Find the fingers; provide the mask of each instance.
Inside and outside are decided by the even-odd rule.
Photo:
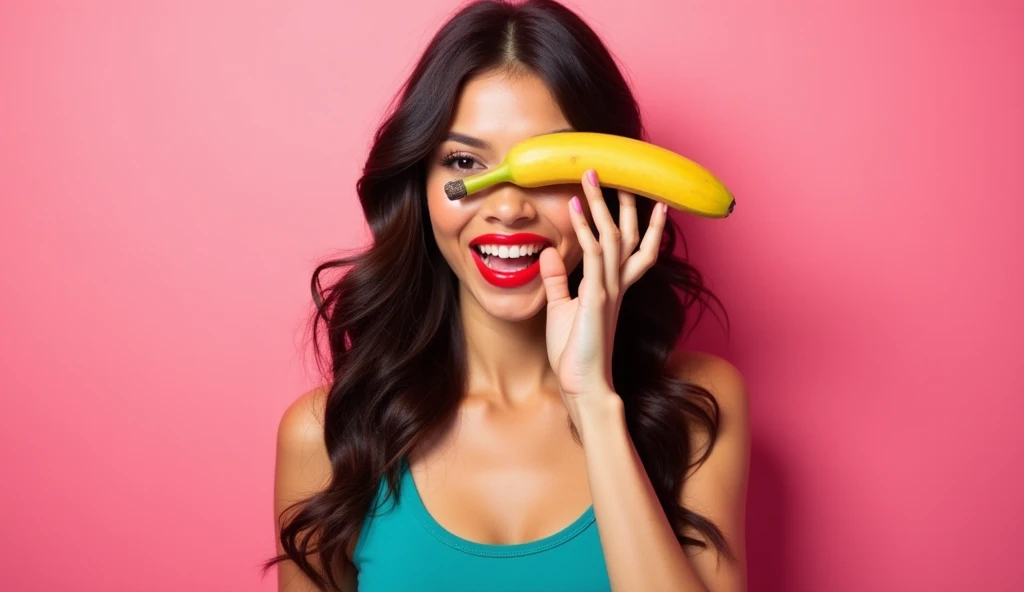
[[[599,234],[599,241],[603,259],[603,265],[604,285],[611,299],[617,298],[619,289],[619,279],[621,263],[620,255],[621,249],[621,234],[607,206],[600,188],[596,172],[591,168],[584,175],[582,183],[589,207]]]
[[[653,266],[657,259],[668,214],[668,207],[662,203],[655,203],[649,225],[641,243],[639,237],[635,196],[625,191],[619,190],[619,227],[615,222],[604,200],[595,171],[589,170],[584,175],[582,184],[592,216],[600,238],[595,237],[584,215],[573,207],[573,202],[580,204],[575,197],[570,203],[570,215],[584,253],[584,277],[580,292],[599,290],[613,300],[618,298],[620,291],[631,285]]]
[[[555,248],[549,247],[543,250],[539,257],[540,273],[547,298],[547,302],[549,307],[571,300],[570,295],[567,274],[563,259]]]
[[[579,290],[579,298],[588,306],[592,305],[599,306],[603,305],[603,297],[605,293],[604,278],[604,258],[602,252],[602,246],[594,235],[587,219],[583,213],[579,198],[574,196],[570,201],[568,206],[572,223],[583,252],[583,259],[584,271]],[[600,297],[595,299],[595,295]]]
[[[634,195],[626,191],[618,190],[619,204],[619,227],[621,235],[620,266],[632,255],[634,250],[639,242],[639,238],[635,200]]]
[[[631,285],[653,266],[657,259],[663,232],[668,216],[667,212],[668,208],[664,203],[656,203],[652,213],[648,228],[638,251],[627,259],[622,270],[622,287],[627,287]]]

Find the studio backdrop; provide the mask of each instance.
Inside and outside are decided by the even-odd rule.
[[[354,187],[374,130],[423,47],[457,4],[448,0],[279,2],[261,0],[37,2],[0,3],[0,519],[0,591],[275,591],[276,576],[259,579],[258,568],[273,553],[272,488],[276,424],[287,404],[317,383],[307,344],[311,273],[316,263],[369,240]],[[753,444],[747,524],[751,591],[1019,590],[1024,529],[1020,461],[1024,415],[1022,243],[1024,136],[1024,4],[1009,1],[813,0],[577,0],[568,2],[601,34],[627,73],[642,106],[649,139],[708,165],[737,195],[737,211],[724,221],[678,215],[693,259],[730,312],[729,336],[708,316],[686,345],[724,355],[743,372],[751,392]]]

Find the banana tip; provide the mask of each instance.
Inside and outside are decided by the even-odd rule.
[[[453,180],[445,184],[444,190],[449,200],[453,201],[466,197],[468,194],[465,184],[462,180]]]
[[[736,203],[736,202],[735,198],[733,198],[728,208],[728,210],[726,216],[730,215],[733,211],[735,207]]]

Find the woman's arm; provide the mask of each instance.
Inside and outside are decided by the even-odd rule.
[[[301,396],[285,412],[280,423],[278,432],[274,503],[275,534],[277,539],[277,553],[283,552],[280,542],[280,517],[287,507],[326,487],[331,479],[331,467],[323,438],[323,413],[327,392],[323,389],[316,389]],[[312,592],[321,590],[291,561],[284,561],[278,564],[278,592]],[[356,591],[356,575],[354,569],[348,569],[344,574],[345,591]],[[323,569],[314,555],[309,558],[318,570]]]
[[[668,590],[683,592],[698,591],[741,591],[746,589],[744,520],[749,451],[749,437],[746,387],[738,370],[728,362],[715,356],[703,355],[700,362],[692,362],[679,369],[681,378],[707,388],[715,397],[720,406],[719,435],[712,452],[700,467],[687,476],[683,486],[680,503],[714,522],[721,530],[735,556],[735,561],[721,560],[712,544],[687,558],[665,515],[627,431],[620,398],[594,398],[592,407],[579,407],[580,431],[584,447],[591,490],[603,550],[613,590],[617,592]],[[695,453],[699,454],[706,443],[698,440]],[[702,540],[696,531],[686,531],[686,535]]]
[[[581,179],[590,214],[601,238],[596,237],[577,197],[567,207],[583,252],[583,275],[576,299],[570,295],[565,263],[556,249],[546,248],[540,254],[540,270],[547,296],[546,341],[551,366],[558,380],[562,398],[583,442],[590,489],[609,576],[615,592],[673,591],[680,592],[745,590],[743,523],[749,451],[749,436],[746,388],[738,370],[723,359],[711,356],[689,358],[702,361],[678,369],[673,361],[672,371],[709,389],[719,405],[719,429],[716,444],[703,464],[685,479],[681,493],[683,504],[719,525],[729,546],[736,550],[737,560],[718,563],[714,548],[697,553],[691,562],[678,541],[633,444],[626,425],[622,399],[613,390],[612,353],[623,292],[656,264],[667,219],[667,205],[655,204],[647,230],[640,241],[635,195],[619,190],[619,229],[602,193],[595,170],[588,170]],[[681,433],[678,437],[694,440],[694,434]]]

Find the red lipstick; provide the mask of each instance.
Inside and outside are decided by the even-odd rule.
[[[493,285],[503,288],[514,288],[527,284],[539,275],[539,252],[551,244],[546,237],[530,233],[507,234],[487,234],[476,237],[470,243],[472,255],[477,267],[484,279]],[[481,245],[517,246],[522,245],[541,245],[540,249],[535,252],[536,259],[523,269],[514,271],[505,271],[488,267],[476,247]],[[497,257],[497,255],[490,255],[490,257]]]

